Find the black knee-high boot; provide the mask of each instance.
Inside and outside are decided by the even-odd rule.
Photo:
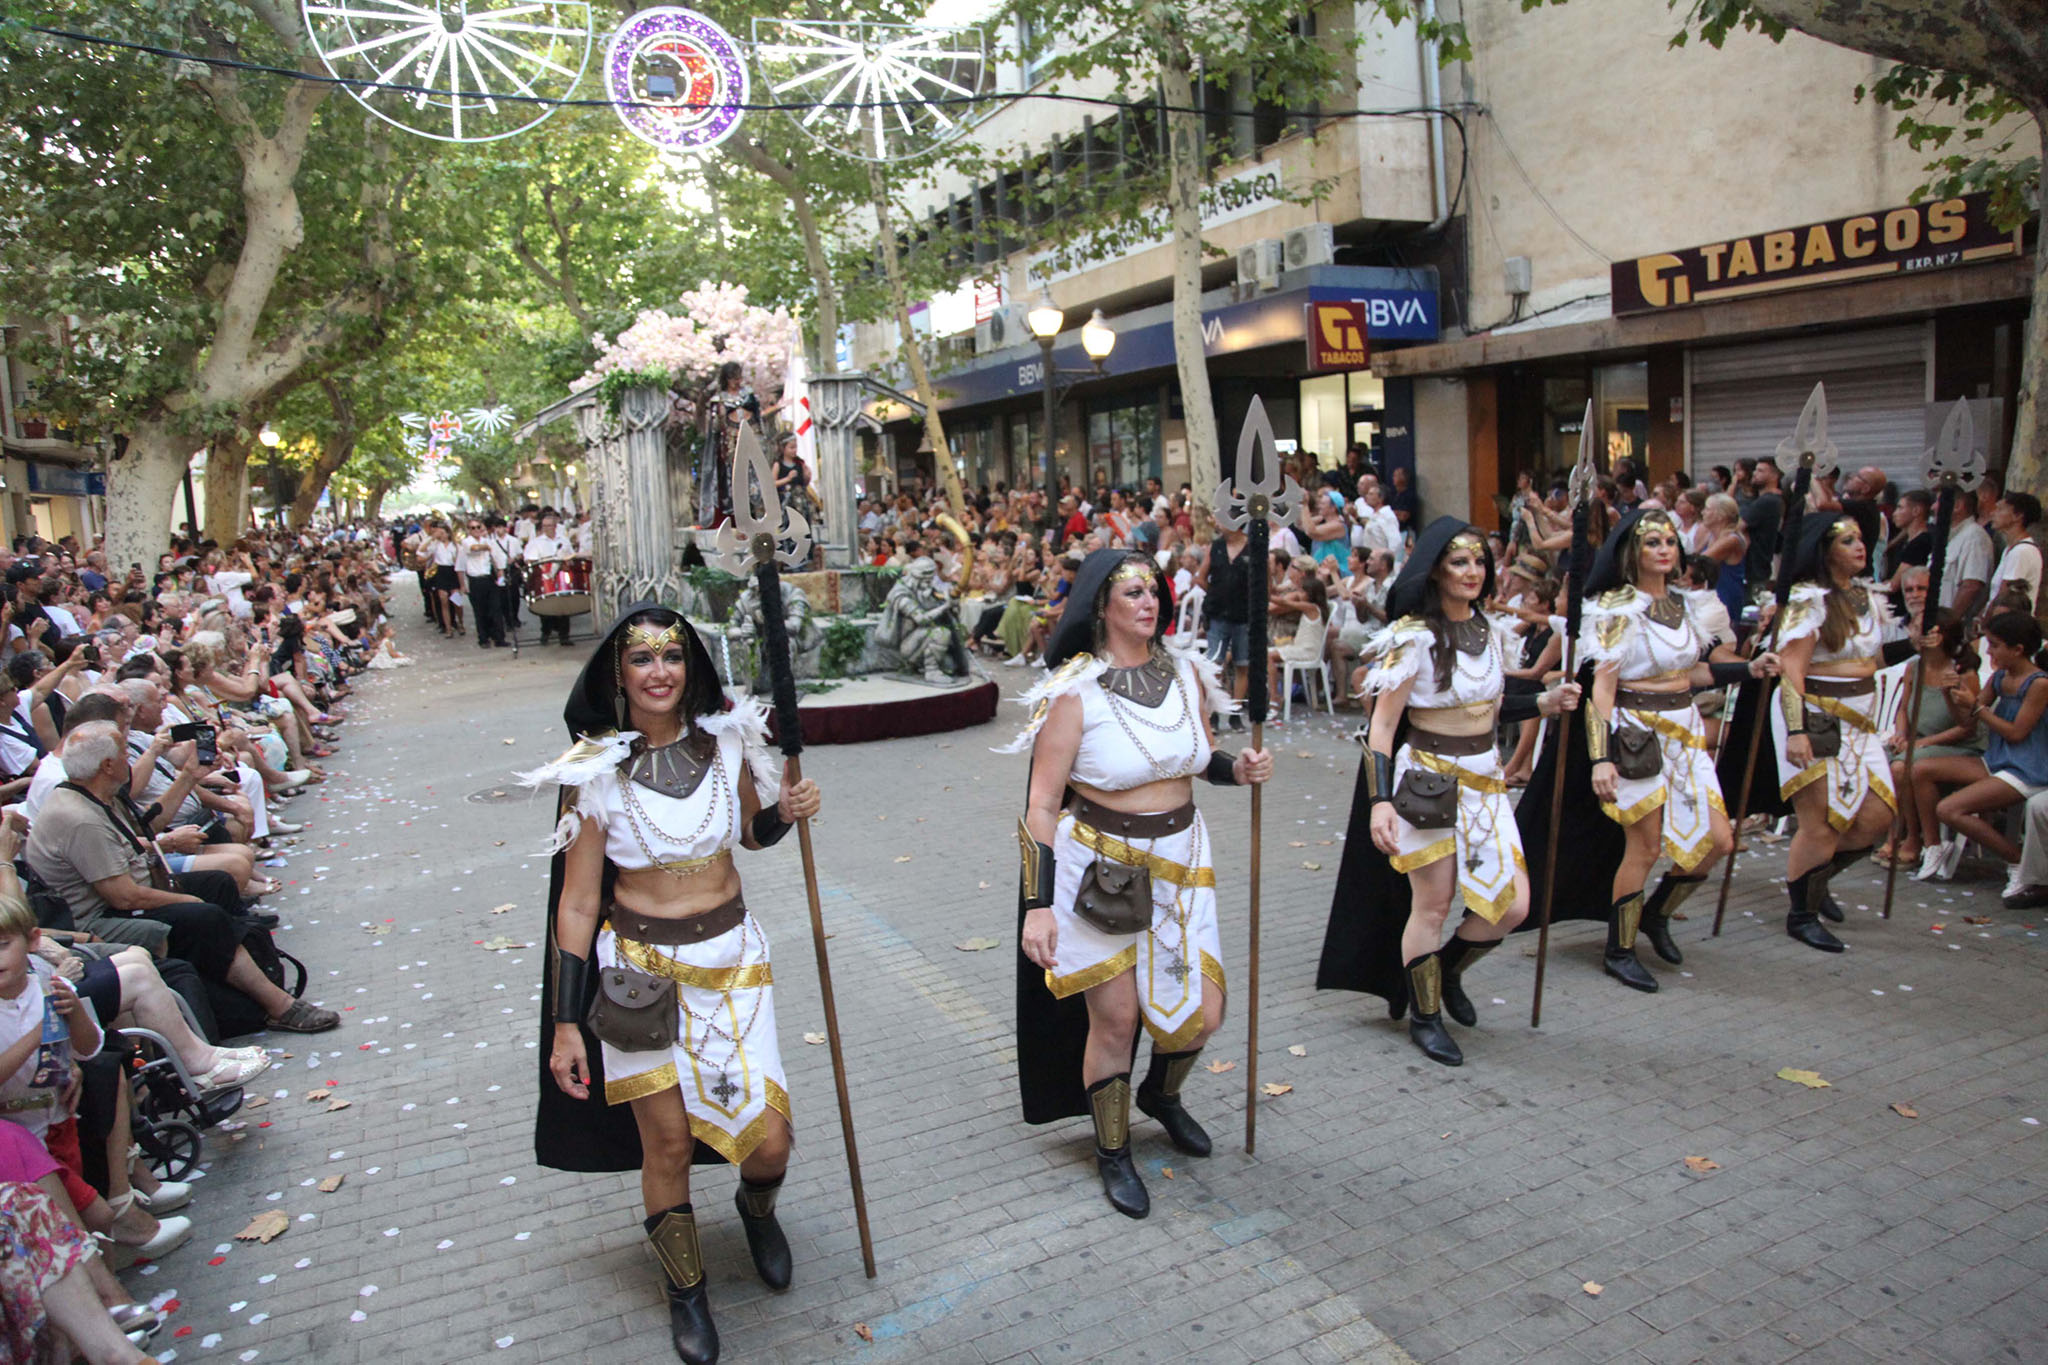
[[[1835,876],[1851,867],[1869,854],[1869,845],[1852,849],[1839,849],[1824,869],[1825,875],[1815,910],[1822,918],[1834,923],[1843,923],[1845,918],[1844,912],[1832,894],[1831,883]]]
[[[1826,952],[1837,953],[1844,951],[1845,945],[1831,934],[1818,918],[1814,902],[1825,892],[1825,874],[1830,866],[1824,864],[1787,883],[1790,906],[1786,926],[1788,935],[1810,947]]]
[[[1499,946],[1497,942],[1477,942],[1454,936],[1439,952],[1441,981],[1442,1009],[1456,1022],[1465,1027],[1476,1026],[1476,1008],[1462,986],[1462,976],[1472,965]]]
[[[667,1295],[670,1310],[672,1341],[678,1357],[689,1365],[714,1365],[719,1355],[719,1338],[710,1312],[701,1255],[692,1205],[686,1202],[644,1219],[645,1230],[668,1280]]]
[[[1654,993],[1660,988],[1656,979],[1635,956],[1634,946],[1644,906],[1643,894],[1639,891],[1615,901],[1612,908],[1603,960],[1604,971],[1631,988],[1648,993]]]
[[[784,1177],[757,1184],[743,1176],[734,1199],[757,1271],[767,1287],[779,1291],[789,1288],[792,1276],[792,1259],[789,1245],[774,1212]]]
[[[1462,1052],[1442,1023],[1442,963],[1439,954],[1432,952],[1407,964],[1410,993],[1410,1039],[1432,1060],[1447,1066],[1462,1066]]]
[[[1683,956],[1670,932],[1670,914],[1684,903],[1698,886],[1706,881],[1705,876],[1686,876],[1672,870],[1666,872],[1643,906],[1640,925],[1642,935],[1648,939],[1657,955],[1669,964],[1682,965]]]
[[[1135,1166],[1130,1150],[1128,1125],[1131,1095],[1129,1073],[1120,1073],[1090,1085],[1087,1090],[1096,1136],[1096,1160],[1106,1196],[1117,1211],[1136,1220],[1149,1214],[1149,1196]]]
[[[1180,1100],[1181,1087],[1200,1052],[1198,1048],[1174,1053],[1152,1052],[1147,1076],[1136,1092],[1135,1101],[1139,1110],[1160,1123],[1177,1149],[1192,1156],[1205,1157],[1211,1155],[1212,1143],[1202,1126],[1187,1113]]]

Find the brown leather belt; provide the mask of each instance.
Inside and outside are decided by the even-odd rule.
[[[1677,711],[1690,709],[1694,703],[1690,690],[1671,692],[1648,691],[1624,687],[1617,687],[1616,706],[1620,709],[1656,711]]]
[[[1805,680],[1805,693],[1809,695],[1834,698],[1854,697],[1874,694],[1877,685],[1874,676],[1845,679],[1837,679],[1809,676]]]
[[[1134,813],[1111,809],[1076,793],[1067,808],[1078,822],[1119,838],[1157,838],[1181,832],[1192,825],[1196,808],[1192,801],[1174,810],[1156,813]]]
[[[1411,726],[1405,740],[1410,746],[1448,757],[1472,756],[1487,752],[1495,747],[1495,735],[1490,731],[1468,736],[1445,735]]]
[[[708,911],[685,917],[649,917],[616,904],[609,905],[606,912],[615,933],[620,937],[638,942],[671,946],[684,946],[702,943],[739,927],[747,912],[741,896],[736,895],[725,903]]]

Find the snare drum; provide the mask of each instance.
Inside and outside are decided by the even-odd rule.
[[[591,612],[593,605],[591,582],[591,562],[586,559],[566,559],[537,562],[528,567],[525,586],[527,602],[534,613],[545,616],[566,616]]]

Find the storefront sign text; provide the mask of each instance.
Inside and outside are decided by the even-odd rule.
[[[1988,194],[1972,194],[1809,225],[1761,233],[1612,264],[1612,312],[1618,316],[1774,291],[1942,268],[2019,254],[2019,235],[1999,231],[1990,220]]]
[[[1367,309],[1364,300],[1317,300],[1306,303],[1304,329],[1307,346],[1307,368],[1312,371],[1351,370],[1365,367],[1369,360]]]

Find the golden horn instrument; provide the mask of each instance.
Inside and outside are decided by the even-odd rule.
[[[962,524],[949,513],[939,513],[934,521],[955,539],[961,552],[962,564],[956,588],[960,594],[964,595],[970,584],[974,558],[974,550],[968,533]]]

